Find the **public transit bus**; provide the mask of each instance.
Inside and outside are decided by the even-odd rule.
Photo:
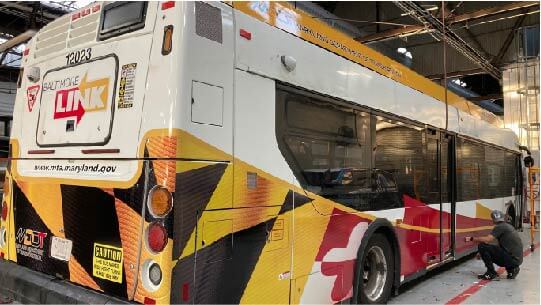
[[[25,51],[14,113],[0,227],[0,293],[28,302],[69,302],[210,303],[312,304],[385,302],[402,285],[434,268],[476,251],[476,244],[464,242],[464,237],[483,235],[491,230],[490,210],[502,209],[515,225],[519,222],[522,186],[520,152],[513,132],[500,128],[497,117],[449,92],[446,101],[444,88],[283,2],[97,2],[53,21],[36,34]]]

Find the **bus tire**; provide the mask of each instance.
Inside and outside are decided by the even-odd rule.
[[[386,303],[392,291],[394,275],[394,260],[393,253],[390,242],[384,234],[379,233],[375,233],[370,239],[361,257],[357,259],[356,274],[360,275],[357,279],[357,284],[358,295],[357,304],[381,304]]]

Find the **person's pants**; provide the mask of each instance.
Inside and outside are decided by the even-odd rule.
[[[499,265],[497,266],[505,267],[508,272],[514,268],[518,267],[519,265],[513,257],[503,250],[500,246],[489,244],[483,243],[478,244],[478,250],[481,257],[487,269],[487,271],[495,273],[494,264]]]

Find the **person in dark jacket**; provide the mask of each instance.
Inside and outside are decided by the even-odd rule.
[[[499,276],[494,268],[494,264],[505,268],[507,272],[507,279],[515,279],[520,270],[519,266],[522,264],[523,256],[523,246],[522,241],[518,233],[513,226],[505,222],[505,216],[501,211],[495,210],[491,212],[491,217],[495,225],[491,233],[485,236],[477,237],[466,237],[466,241],[479,242],[478,249],[479,254],[487,269],[485,273],[478,276],[479,279],[491,280]],[[498,245],[488,244],[495,240],[498,240]]]

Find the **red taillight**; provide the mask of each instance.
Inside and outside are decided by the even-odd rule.
[[[6,221],[8,213],[8,208],[6,202],[3,202],[2,207],[1,215],[2,221]]]
[[[167,232],[164,226],[158,222],[154,222],[149,225],[147,233],[147,237],[148,245],[151,250],[155,252],[160,252],[164,249],[167,244],[168,240]]]
[[[144,300],[143,304],[144,303],[146,305],[152,305],[156,304],[156,300],[148,297],[145,297]]]
[[[29,48],[25,48],[27,49],[24,49],[23,54],[23,56],[27,56],[29,53]]]

